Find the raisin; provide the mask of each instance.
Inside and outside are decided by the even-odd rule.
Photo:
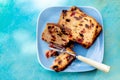
[[[64,15],[63,18],[64,20]]]
[[[74,26],[77,27],[79,26]]]
[[[56,28],[55,31],[57,34],[59,32]]]
[[[92,22],[91,26],[94,27],[94,24]]]
[[[51,41],[55,41],[54,37],[52,40],[51,38]]]
[[[49,55],[49,51],[46,52],[46,57],[49,58],[50,56]]]
[[[64,26],[64,24],[61,25]]]
[[[85,33],[86,32],[84,28],[81,32],[81,33]]]
[[[62,53],[65,55],[67,53]]]
[[[62,10],[63,16],[63,20],[64,18],[64,16],[68,15],[66,14],[67,10]]]
[[[51,27],[54,28],[54,26]]]
[[[72,38],[72,35],[69,35],[69,38]]]
[[[77,9],[77,7],[74,7],[70,10],[73,11]]]
[[[66,13],[68,11],[66,10],[62,10],[63,13]]]
[[[50,36],[55,39],[57,38],[53,35]]]
[[[81,26],[83,26],[83,24],[78,24]]]
[[[86,26],[84,27],[89,28],[89,25],[87,24],[84,25]]]
[[[77,20],[79,20],[83,18],[81,16],[77,17],[76,16],[74,18]]]
[[[62,62],[60,59],[58,62],[59,66]]]
[[[84,35],[80,33],[80,36],[83,37],[84,37]]]
[[[83,41],[83,37],[82,39],[78,39],[77,41],[78,43],[82,43]]]
[[[98,25],[95,27],[98,28]]]
[[[48,26],[48,29],[52,28],[50,27],[52,26]]]
[[[65,41],[67,40],[63,39],[61,40]]]
[[[90,24],[92,21],[93,20],[90,20]]]
[[[53,69],[57,70],[59,68],[57,67],[59,66],[55,65],[54,64]]]
[[[67,22],[70,22],[70,19],[66,19]]]
[[[62,36],[62,33],[60,32],[56,35]]]
[[[87,18],[83,18],[87,21],[89,20]]]
[[[42,39],[43,40],[44,40],[43,36]]]
[[[66,35],[69,35],[71,33],[71,29],[70,29],[66,27],[61,27],[62,33]]]
[[[70,16],[71,16],[71,17],[75,15],[75,12],[72,12]]]
[[[52,29],[47,30],[50,32],[48,33],[54,33],[50,30]]]
[[[49,44],[49,48],[50,47],[54,48],[54,44],[52,42]]]

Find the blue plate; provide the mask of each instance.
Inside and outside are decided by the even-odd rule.
[[[51,23],[49,22],[53,23],[57,23],[58,21],[62,10],[67,9],[71,8],[69,7],[51,7],[46,9],[41,13],[40,14],[38,18],[37,33],[37,46],[38,50],[37,57],[38,55],[38,60],[42,67],[48,70],[54,71],[50,69],[50,65],[51,66],[54,59],[55,58],[51,58],[47,59],[45,56],[45,51],[49,49],[48,44],[41,39],[41,36],[47,22]],[[103,59],[104,51],[104,36],[103,29],[99,36],[91,47],[88,49],[83,48],[82,46],[76,43],[75,42],[75,46],[73,50],[75,51],[77,55],[81,55],[89,58],[101,63]],[[88,71],[96,69],[95,68],[87,64],[77,60],[75,60],[75,61],[63,71],[61,72],[83,72]],[[83,7],[78,7],[87,14],[95,18],[102,26],[103,27],[102,17],[101,16],[98,10],[92,7],[86,6],[81,6]]]

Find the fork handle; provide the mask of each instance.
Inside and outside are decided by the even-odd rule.
[[[79,55],[75,57],[77,58],[77,59],[90,65],[100,70],[105,72],[109,72],[110,70],[110,66],[100,63],[85,57]]]

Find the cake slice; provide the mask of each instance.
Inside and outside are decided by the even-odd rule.
[[[90,16],[89,16],[82,11],[78,8],[74,6],[69,9],[71,10],[63,10],[59,20],[58,24],[65,28],[69,28],[67,29],[71,30],[71,34],[68,35],[72,37],[68,38],[72,41],[76,42],[80,44],[86,48],[89,48],[93,43],[101,31],[102,30],[102,26],[93,18]]]
[[[58,56],[58,52],[54,50],[47,50],[46,53],[46,58],[54,57]]]
[[[59,54],[55,59],[52,66],[51,65],[51,69],[55,70],[57,72],[64,70],[67,66],[71,64],[71,63],[75,58],[75,57],[65,52],[63,52]],[[71,54],[76,54],[69,48],[65,49],[69,52],[73,53]]]
[[[63,47],[67,45],[69,42],[70,41],[69,38],[68,33],[69,35],[69,30],[67,28],[65,29],[60,26],[60,25],[52,23],[47,23],[46,27],[42,34],[42,40],[43,40],[47,42],[48,42],[48,43],[53,45],[53,44],[57,46],[61,46],[59,47],[63,46]],[[65,31],[66,30],[68,31]]]

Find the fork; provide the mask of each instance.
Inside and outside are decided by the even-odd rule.
[[[50,49],[60,52],[65,52],[73,56],[74,56],[79,60],[92,66],[104,72],[109,72],[110,70],[110,66],[106,65],[107,64],[100,63],[89,58],[81,56],[82,55],[76,55],[68,51],[64,48],[63,49],[59,49],[51,48],[50,46]]]

